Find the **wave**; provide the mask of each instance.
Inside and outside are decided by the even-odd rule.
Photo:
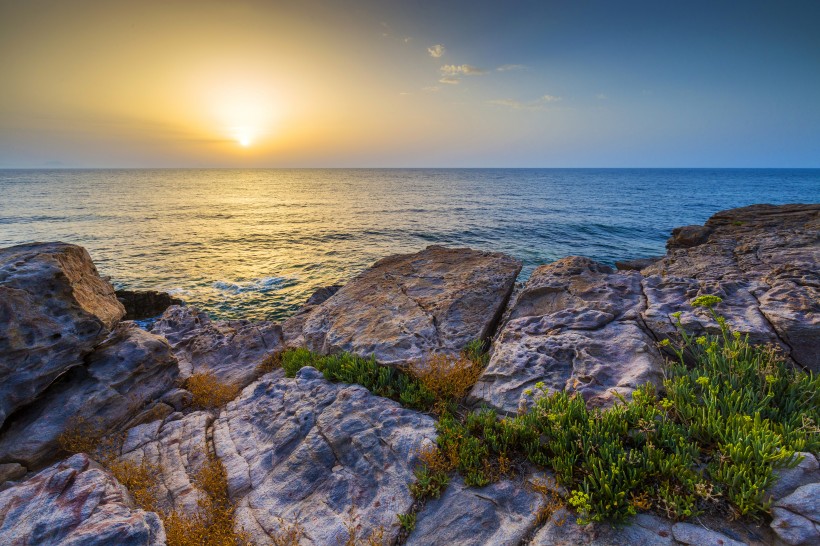
[[[250,292],[266,292],[275,291],[293,285],[297,283],[297,279],[288,277],[265,277],[257,279],[253,279],[249,281],[239,281],[235,282],[217,281],[212,284],[212,287],[218,290],[234,294],[238,294]]]

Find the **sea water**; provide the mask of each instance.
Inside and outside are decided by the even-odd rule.
[[[375,261],[390,254],[414,252],[432,244],[464,246],[508,253],[524,262],[521,281],[536,267],[567,255],[582,255],[611,265],[615,260],[662,255],[672,227],[702,223],[717,211],[758,203],[820,203],[820,170],[600,169],[305,169],[286,170],[174,169],[170,170],[0,170],[0,247],[35,241],[63,241],[86,246],[100,271],[118,288],[165,290],[219,318],[281,319],[294,311],[317,287],[344,282]]]

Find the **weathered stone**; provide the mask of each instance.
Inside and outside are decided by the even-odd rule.
[[[78,454],[42,471],[30,479],[0,492],[0,543],[11,546],[58,544],[62,546],[99,546],[115,544],[122,546],[159,546],[165,544],[165,532],[157,514],[137,509],[124,487],[84,454]]]
[[[35,401],[9,419],[0,436],[0,461],[17,461],[35,470],[53,460],[58,453],[58,437],[67,429],[82,423],[90,428],[108,432],[116,430],[130,420],[147,404],[157,399],[173,386],[178,374],[177,363],[164,339],[144,331],[131,322],[123,322],[87,357],[84,365],[75,367],[53,384]]]
[[[122,446],[121,458],[139,464],[145,461],[161,471],[161,479],[157,480],[157,495],[162,509],[169,510],[173,509],[190,514],[195,513],[198,501],[202,494],[194,485],[194,478],[207,458],[208,448],[208,430],[214,418],[211,413],[201,411],[186,415],[174,414],[161,421],[156,421],[138,426],[129,430]]]
[[[290,523],[300,522],[305,530],[304,544],[345,544],[349,526],[367,531],[384,527],[386,539],[393,540],[397,533],[396,514],[408,512],[413,502],[409,489],[419,450],[435,438],[434,420],[428,416],[404,409],[392,401],[372,395],[361,386],[328,383],[317,370],[308,367],[301,370],[294,379],[283,379],[280,373],[269,374],[245,389],[239,398],[229,403],[214,424],[214,447],[226,469],[231,497],[238,501],[237,521],[258,543],[268,542],[278,528],[280,519]]]
[[[672,532],[674,539],[683,544],[695,546],[748,546],[745,542],[736,541],[721,533],[695,524],[683,522],[672,525]]]
[[[58,377],[71,368],[82,364],[82,360],[124,314],[124,309],[115,297],[113,287],[100,277],[86,250],[78,246],[61,243],[36,243],[0,249],[0,426],[17,409],[31,402]]]
[[[820,523],[820,483],[812,483],[802,486],[786,497],[779,500],[775,503],[775,506],[786,509],[809,519],[816,523]]]
[[[253,322],[245,320],[227,321],[211,321],[207,314],[192,307],[171,306],[154,325],[150,332],[166,337],[179,361],[181,377],[186,378],[195,373],[212,373],[223,382],[245,386],[255,379],[258,366],[266,356],[280,348],[282,341],[282,331],[279,325],[269,322]]]
[[[0,465],[0,484],[10,481],[17,480],[25,475],[27,471],[25,467],[17,463],[5,463]]]
[[[659,261],[663,257],[650,257],[646,258],[642,258],[627,260],[616,261],[615,265],[618,270],[627,271],[639,271]]]
[[[176,411],[182,411],[190,407],[193,401],[193,396],[191,392],[181,388],[177,388],[167,392],[160,401],[172,407]]]
[[[560,508],[535,535],[529,545],[534,546],[579,546],[583,545],[602,546],[660,546],[677,544],[672,537],[672,522],[659,517],[647,514],[640,514],[624,525],[614,527],[608,524],[590,524],[583,526],[576,523],[576,516],[564,508]]]
[[[393,256],[381,260],[352,280],[329,299],[311,311],[304,322],[302,334],[308,348],[323,353],[349,351],[365,357],[374,356],[380,363],[398,365],[422,361],[432,353],[457,354],[469,342],[476,339],[485,339],[492,335],[504,309],[521,266],[520,262],[503,254],[432,246],[418,253]]]
[[[300,308],[291,316],[282,323],[283,336],[285,346],[290,347],[299,347],[305,345],[303,330],[304,324],[311,311],[323,303],[341,289],[341,285],[333,285],[317,289],[308,299],[304,305]]]
[[[147,291],[117,290],[116,295],[117,299],[122,303],[126,311],[125,320],[138,320],[151,318],[160,316],[167,308],[173,305],[183,305],[182,300],[176,298],[165,292],[151,290]]]
[[[709,293],[721,296],[725,301],[715,309],[727,318],[730,326],[743,333],[749,333],[754,341],[776,341],[795,362],[815,372],[820,371],[820,205],[758,205],[720,212],[707,221],[706,226],[712,231],[706,242],[689,248],[671,248],[666,257],[643,271],[648,278],[644,284],[649,302],[647,325],[662,336],[671,329],[667,314],[676,310],[688,311],[685,298]],[[683,317],[705,329],[713,328],[704,317]]]
[[[775,507],[771,509],[773,518],[771,524],[773,530],[782,541],[791,546],[812,546],[820,543],[820,526],[816,523],[805,517],[792,512],[783,508]]]
[[[797,453],[795,457],[802,457],[799,463],[794,468],[784,468],[776,470],[777,479],[773,485],[767,492],[772,499],[778,500],[789,495],[801,486],[813,483],[820,483],[820,465],[814,455],[805,451],[804,453]]]
[[[406,543],[409,546],[424,546],[432,544],[485,545],[518,545],[535,526],[537,514],[544,503],[543,497],[533,490],[529,482],[521,480],[504,480],[481,488],[465,487],[462,478],[458,477],[450,483],[442,496],[438,499],[428,501],[423,510],[417,514],[417,524]]]
[[[492,347],[489,365],[472,391],[470,399],[476,404],[486,404],[507,413],[513,413],[533,400],[525,393],[541,382],[549,392],[564,390],[581,393],[590,405],[609,405],[616,399],[614,392],[627,396],[637,387],[648,382],[659,384],[662,379],[662,360],[653,340],[641,327],[640,313],[643,309],[640,287],[640,275],[636,272],[615,272],[610,268],[586,258],[570,257],[536,269],[518,296],[507,321]]]
[[[670,250],[682,248],[690,248],[705,243],[712,232],[711,228],[705,226],[693,225],[674,228],[672,232],[672,236],[667,243],[667,249]]]

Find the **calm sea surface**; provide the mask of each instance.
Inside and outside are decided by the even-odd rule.
[[[320,286],[342,282],[380,258],[394,253],[417,251],[433,243],[507,252],[525,262],[522,280],[537,266],[567,255],[583,255],[610,264],[616,260],[662,254],[672,227],[702,223],[716,211],[757,203],[820,202],[820,170],[525,170],[373,170],[185,170],[0,170],[0,247],[27,242],[60,240],[86,246],[102,274],[107,275],[118,288],[167,290],[221,318],[279,319],[289,314]]]

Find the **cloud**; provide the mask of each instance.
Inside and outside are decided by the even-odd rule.
[[[439,58],[443,56],[445,52],[445,47],[440,44],[436,44],[436,45],[426,48],[430,56],[435,58]]]
[[[422,90],[426,92],[437,92],[441,89],[440,88],[439,86],[426,86],[428,87],[424,87]]]
[[[526,67],[525,65],[517,64],[507,64],[499,66],[495,69],[500,72],[519,70],[525,69]]]
[[[469,75],[471,76],[476,75],[482,75],[486,74],[486,71],[471,65],[465,64],[460,65],[443,65],[440,70],[443,76]]]
[[[561,97],[546,94],[535,100],[527,102],[518,101],[513,99],[498,99],[487,101],[491,104],[502,106],[518,110],[543,110],[546,104],[561,101]]]
[[[438,82],[446,84],[455,85],[460,83],[460,81],[458,78],[448,77],[444,76]]]

